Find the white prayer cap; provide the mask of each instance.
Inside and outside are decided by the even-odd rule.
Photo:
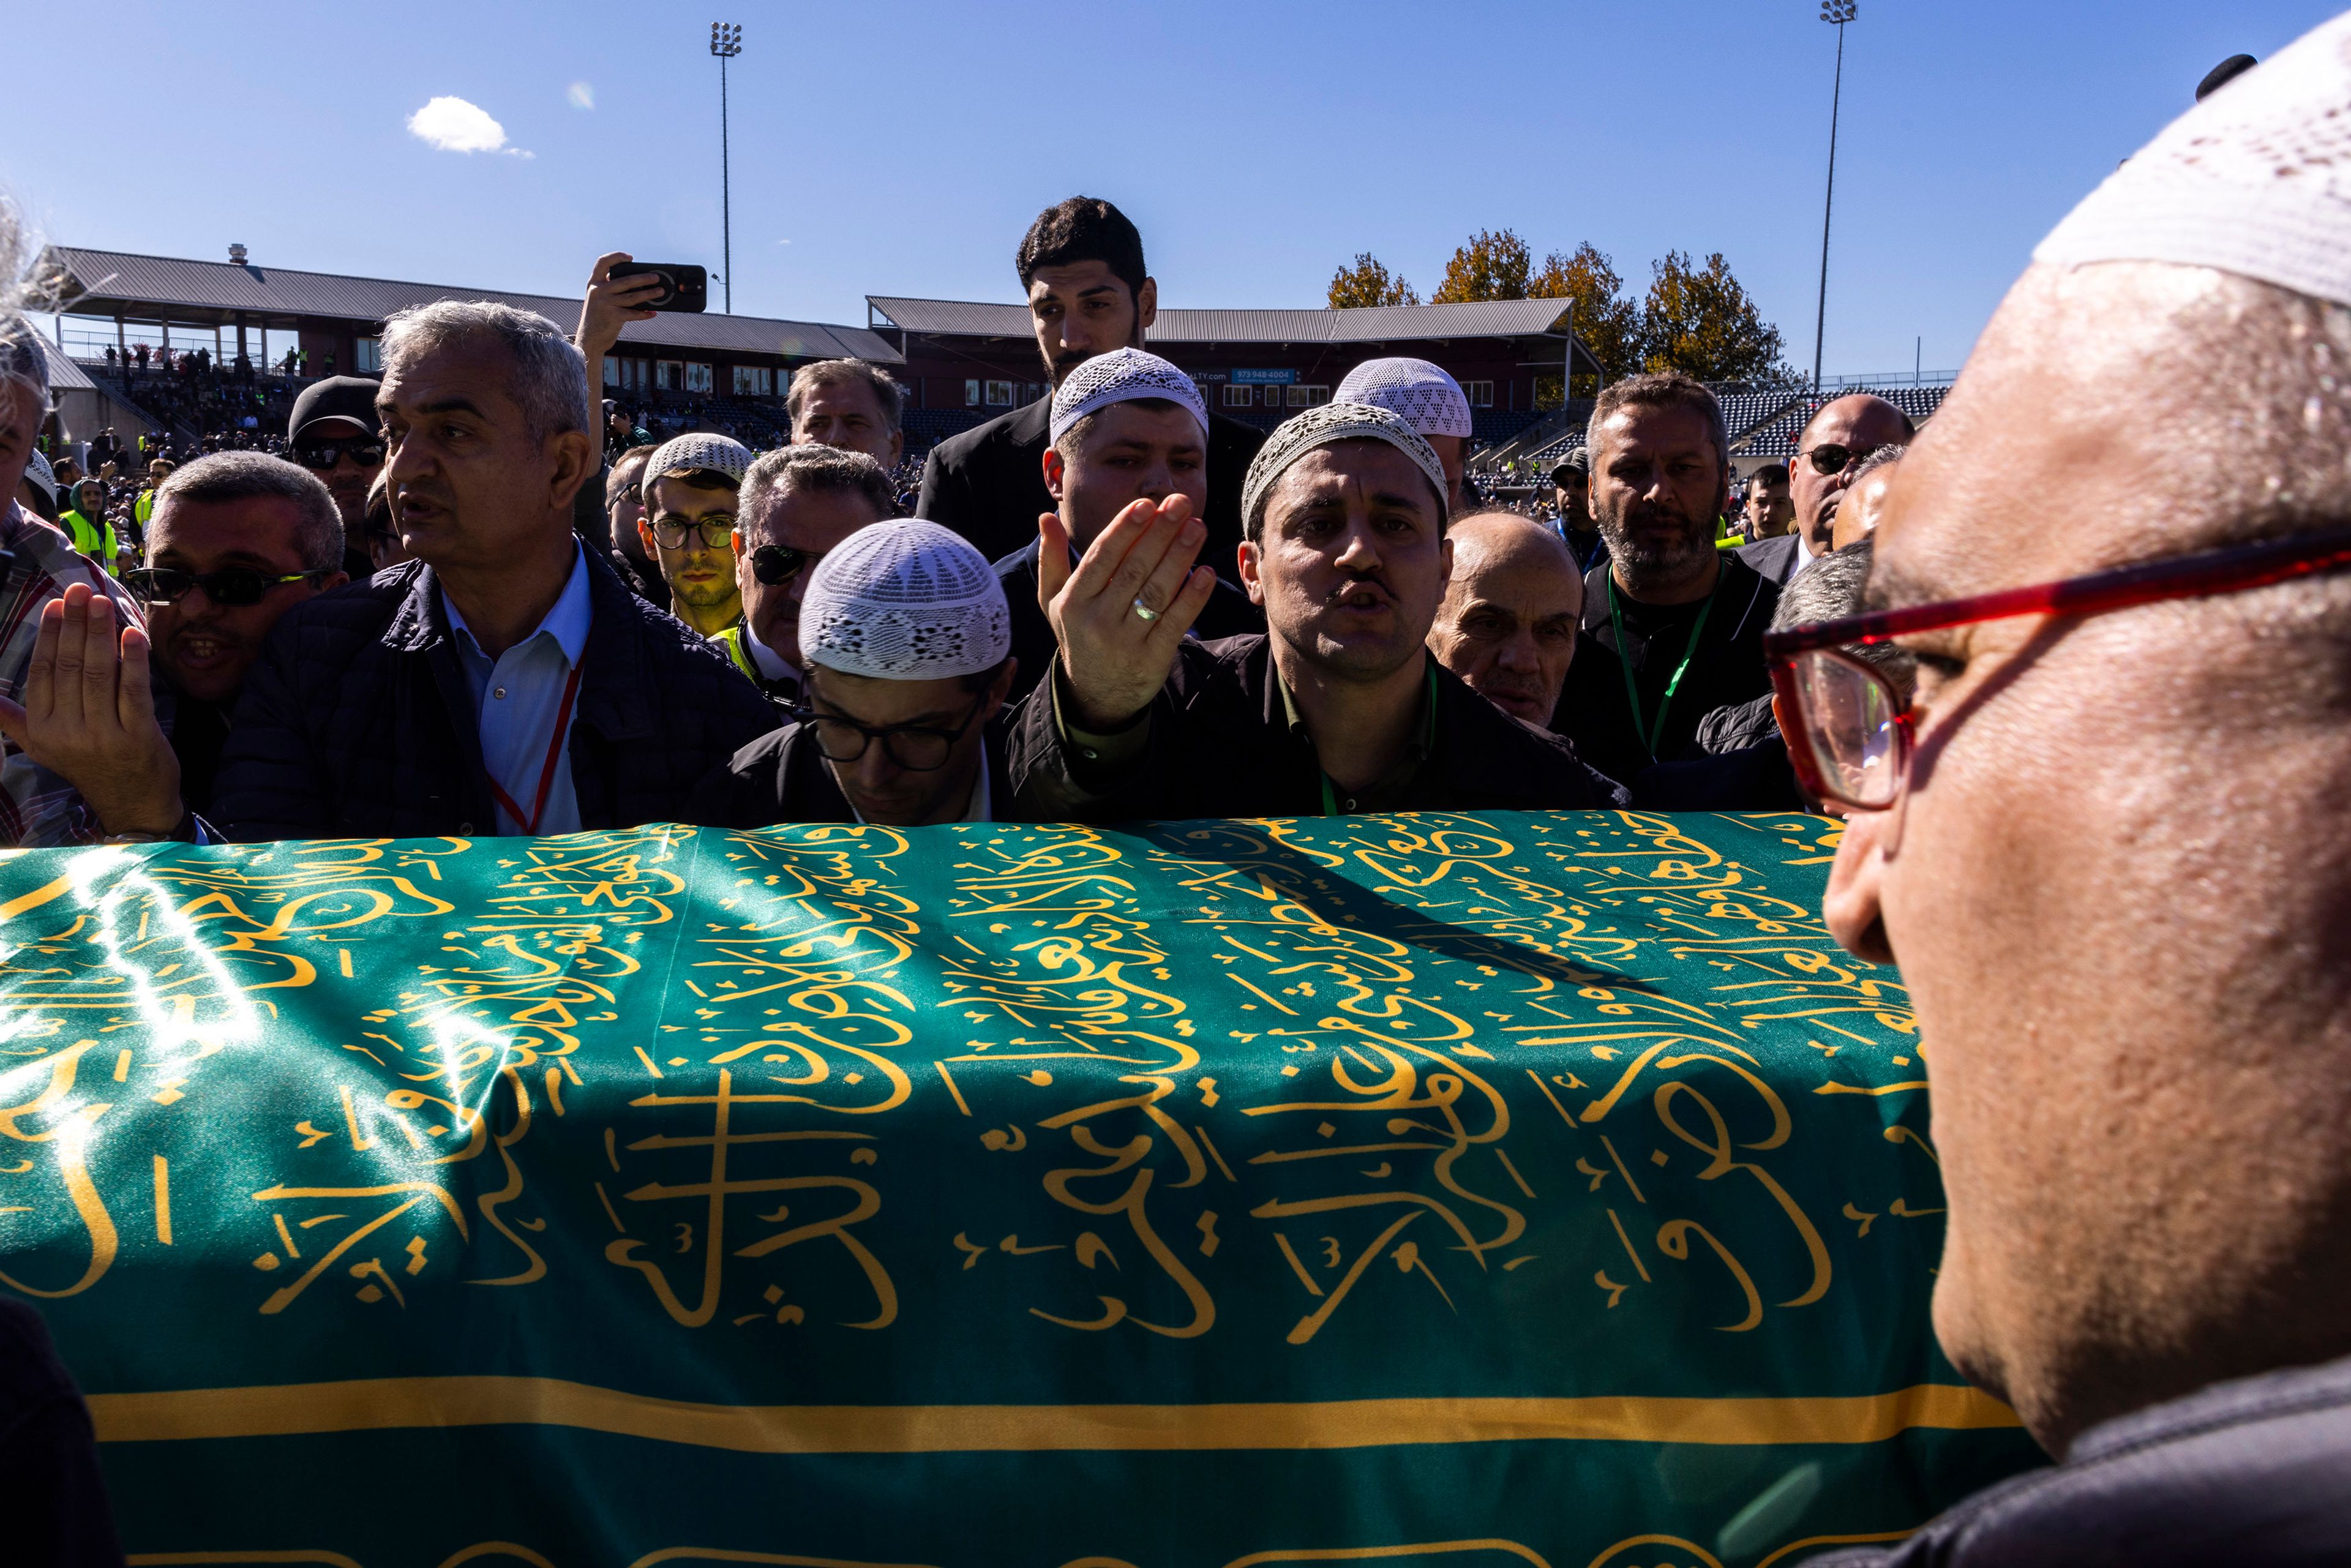
[[[1333,402],[1371,404],[1394,412],[1420,434],[1468,438],[1473,433],[1471,409],[1458,382],[1440,367],[1419,358],[1391,357],[1367,361],[1352,370],[1334,391]]]
[[[52,467],[44,455],[37,450],[29,453],[23,477],[36,487],[53,507],[57,503],[57,485]]]
[[[2078,204],[2035,249],[2035,263],[2065,267],[2108,261],[2149,261],[2219,268],[2324,300],[2351,305],[2351,12],[2316,27],[2268,61],[2240,75],[2179,118]]]
[[[1335,402],[1312,408],[1279,426],[1261,447],[1246,472],[1242,497],[1244,528],[1253,539],[1261,525],[1264,501],[1280,475],[1309,451],[1336,442],[1366,438],[1386,443],[1411,458],[1429,482],[1437,496],[1440,518],[1447,515],[1447,483],[1441,463],[1426,441],[1397,414],[1378,406]]]
[[[810,574],[799,612],[797,635],[810,663],[844,673],[883,679],[928,679],[965,675],[992,669],[1010,653],[1009,612],[1004,591],[987,558],[957,534],[927,520],[883,521],[859,528],[822,558]]]
[[[674,437],[654,451],[643,471],[644,487],[664,475],[682,469],[711,471],[726,476],[738,489],[754,456],[747,446],[730,437],[710,433],[692,433]]]
[[[1205,444],[1207,434],[1207,413],[1199,391],[1189,376],[1167,360],[1139,349],[1123,348],[1085,360],[1070,373],[1054,394],[1050,410],[1049,440],[1055,442],[1080,420],[1113,403],[1141,399],[1161,399],[1173,402],[1186,409],[1199,425]]]

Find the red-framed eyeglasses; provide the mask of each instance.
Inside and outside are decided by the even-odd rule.
[[[2351,527],[2145,562],[2042,584],[1881,612],[1767,632],[1762,643],[1776,695],[1797,718],[1800,734],[1790,760],[1813,796],[1865,810],[1893,806],[1905,787],[1917,737],[1907,698],[1882,672],[1844,650],[1848,646],[1884,643],[1900,636],[2030,614],[2087,616],[2152,602],[2198,598],[2254,588],[2351,567]]]

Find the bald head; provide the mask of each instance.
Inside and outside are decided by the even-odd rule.
[[[1789,463],[1795,531],[1802,535],[1811,554],[1823,554],[1832,550],[1834,517],[1860,458],[1877,446],[1907,444],[1916,432],[1913,423],[1888,401],[1872,394],[1855,393],[1833,400],[1815,412],[1798,437],[1798,453]],[[1851,455],[1842,466],[1828,474],[1820,472],[1813,455],[1829,447],[1842,447]]]
[[[2066,621],[2021,617],[1902,639],[1921,654],[1917,754],[1900,807],[1849,820],[1826,906],[1837,936],[1864,956],[1898,958],[1920,1019],[1950,1215],[1935,1307],[1940,1340],[1962,1371],[2007,1397],[2053,1452],[2090,1424],[2227,1377],[2351,1354],[2351,844],[2341,814],[2351,779],[2351,576],[2342,574]],[[2005,300],[1936,421],[1896,467],[1876,538],[1872,599],[1897,606],[2022,586],[2231,542],[2312,533],[2351,517],[2351,418],[2338,383],[2351,354],[2351,310],[2201,267],[2120,262],[2029,271]]]
[[[1548,727],[1573,653],[1583,600],[1583,581],[1569,550],[1552,529],[1510,511],[1475,513],[1452,523],[1453,569],[1446,596],[1429,632],[1428,646],[1445,667],[1515,717]]]

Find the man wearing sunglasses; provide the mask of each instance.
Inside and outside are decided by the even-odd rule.
[[[799,631],[802,601],[812,567],[851,535],[893,515],[896,501],[887,475],[872,458],[858,452],[812,443],[764,453],[750,467],[744,481],[738,528],[733,538],[734,569],[744,613],[738,622],[713,638],[729,658],[771,701],[789,708],[803,701],[804,658]]]
[[[344,540],[335,501],[316,476],[271,455],[231,451],[208,455],[176,469],[163,483],[148,535],[148,565],[126,572],[123,582],[146,609],[145,636],[137,652],[120,631],[125,622],[98,598],[68,591],[41,636],[51,646],[26,683],[21,744],[34,756],[76,786],[111,833],[166,834],[209,810],[236,698],[270,629],[287,610],[348,580],[341,566]],[[97,705],[74,700],[86,682],[118,695]]]
[[[2131,157],[2045,238],[1987,328],[1949,400],[1897,470],[1875,540],[1869,614],[1772,635],[1775,675],[1803,719],[1798,765],[1851,806],[1823,905],[1830,928],[1860,958],[1898,962],[1919,1026],[1949,1218],[1933,1302],[1938,1339],[1962,1374],[2008,1401],[2059,1464],[1966,1500],[1897,1547],[1834,1559],[1966,1568],[2106,1562],[2153,1568],[2351,1563],[2351,409],[2341,377],[2351,325],[2351,214],[2323,160],[2341,156],[2351,87],[2351,16],[2340,16],[2209,97]],[[1918,659],[1917,700],[1905,705],[1839,647],[1893,636]]]
[[[645,464],[641,479],[644,515],[638,526],[639,538],[670,591],[669,612],[705,637],[716,637],[740,622],[743,608],[737,584],[732,542],[737,528],[740,486],[753,456],[742,444],[721,434],[697,433],[678,436],[658,448]]]
[[[1812,416],[1798,437],[1798,449],[1787,467],[1787,498],[1792,505],[1792,518],[1786,531],[1740,548],[1738,555],[1772,583],[1784,583],[1834,548],[1832,536],[1837,510],[1865,460],[1882,448],[1905,446],[1917,432],[1913,422],[1887,401],[1868,393],[1855,393],[1828,402]]]
[[[747,829],[783,822],[862,822],[895,827],[1001,820],[1012,806],[998,724],[1015,674],[1005,593],[987,560],[952,531],[925,521],[893,519],[861,528],[810,570],[799,615],[806,659],[805,700],[792,709],[795,724],[748,744],[697,789],[689,819],[704,825]]]
[[[364,377],[330,376],[311,383],[297,399],[289,416],[287,457],[318,476],[331,494],[342,520],[346,556],[343,569],[356,580],[370,576],[373,567],[364,549],[366,505],[370,489],[381,472],[386,453],[374,404],[379,384]]]

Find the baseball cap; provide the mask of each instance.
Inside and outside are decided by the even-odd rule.
[[[374,433],[381,424],[374,404],[380,383],[370,378],[338,376],[321,379],[304,390],[297,399],[288,421],[288,439],[298,441],[309,424],[329,418],[355,422],[364,432]]]

